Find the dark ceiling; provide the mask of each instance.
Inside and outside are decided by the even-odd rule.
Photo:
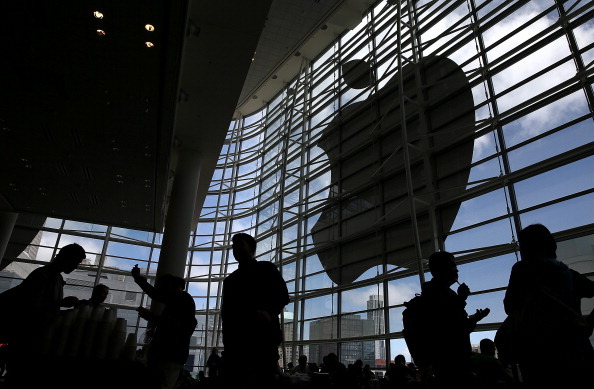
[[[164,117],[163,112],[173,112],[175,101],[176,85],[165,85],[165,72],[177,59],[169,57],[183,37],[183,20],[172,21],[168,18],[174,14],[182,14],[166,1],[148,0],[140,8],[131,2],[101,1],[102,20],[92,14],[98,7],[90,2],[10,2],[10,9],[4,1],[1,11],[1,38],[0,83],[2,90],[0,105],[2,179],[0,188],[3,199],[2,209],[42,214],[107,224],[117,215],[117,224],[153,229],[160,224],[157,210],[164,199],[168,169],[167,165],[172,135],[171,117]],[[144,28],[147,23],[157,27],[152,33]],[[144,42],[152,42],[155,47],[148,48]],[[105,31],[104,37],[97,33],[99,29]]]
[[[312,56],[346,28],[340,20],[356,21],[370,2],[359,0],[284,0],[249,2],[242,0],[224,0],[219,2],[146,0],[141,3],[125,1],[101,0],[88,1],[33,1],[1,2],[0,8],[0,161],[2,168],[0,183],[0,211],[35,214],[145,230],[161,231],[166,217],[168,198],[175,167],[176,144],[194,148],[204,156],[195,217],[199,214],[229,123],[242,100],[249,100],[249,110],[256,110],[266,102],[249,99],[255,93],[265,96],[275,94],[298,67],[293,56],[327,19],[336,18],[331,29],[324,28],[326,35],[307,55]],[[284,72],[275,85],[267,82],[271,75]],[[102,20],[93,16],[96,9],[103,13]],[[155,31],[147,31],[146,24],[154,25]]]

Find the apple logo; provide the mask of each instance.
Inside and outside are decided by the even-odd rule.
[[[332,185],[324,208],[311,231],[313,242],[325,271],[334,283],[341,285],[355,281],[367,270],[384,262],[402,269],[416,270],[418,266],[415,238],[408,194],[402,131],[406,129],[416,220],[422,256],[426,258],[435,250],[434,233],[445,236],[450,230],[460,206],[459,195],[465,191],[469,176],[474,144],[475,116],[472,92],[464,71],[454,62],[446,57],[431,55],[420,60],[417,64],[409,63],[404,66],[401,74],[396,73],[380,90],[365,100],[347,105],[322,132],[316,145],[324,151],[331,166],[330,174]],[[342,65],[343,79],[350,88],[361,89],[371,85],[375,70],[363,60],[353,60]],[[400,78],[403,86],[404,107],[400,106]],[[438,213],[433,212],[438,203]]]

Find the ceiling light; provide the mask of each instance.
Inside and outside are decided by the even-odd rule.
[[[103,19],[104,14],[99,11],[94,11],[93,14],[95,18],[99,19]]]
[[[154,26],[150,24],[146,24],[145,27],[146,30],[150,32],[153,32],[155,30]]]
[[[97,35],[100,36],[105,36],[106,34],[104,30],[103,30],[97,29],[99,30],[96,30]]]
[[[149,48],[155,47],[153,46],[155,45],[151,42],[147,41],[146,43],[145,41],[145,46]]]

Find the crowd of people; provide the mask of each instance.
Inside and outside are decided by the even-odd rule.
[[[557,245],[550,231],[537,223],[523,229],[518,236],[521,259],[513,266],[503,303],[507,317],[494,340],[484,338],[480,343],[480,353],[472,353],[470,337],[478,322],[490,314],[487,307],[468,315],[465,304],[471,292],[467,285],[458,281],[457,261],[453,254],[443,251],[434,252],[428,259],[432,279],[420,285],[425,304],[423,345],[415,345],[407,338],[415,363],[407,362],[404,355],[397,355],[381,377],[359,359],[345,367],[336,353],[329,353],[319,363],[307,361],[307,355],[300,355],[297,364],[280,369],[278,348],[284,338],[278,317],[289,302],[287,286],[281,274],[273,263],[255,260],[256,240],[248,234],[240,233],[232,236],[232,251],[239,267],[223,281],[221,312],[224,350],[212,349],[206,364],[208,375],[202,370],[195,379],[183,368],[189,354],[191,338],[196,326],[195,304],[183,278],[169,274],[159,274],[153,286],[136,265],[130,272],[135,282],[154,302],[154,308],[137,307],[138,315],[147,321],[151,335],[147,361],[150,386],[161,389],[236,389],[296,387],[303,388],[390,389],[416,386],[472,388],[507,388],[521,384],[529,388],[552,384],[575,385],[594,382],[594,350],[590,341],[594,320],[594,312],[586,317],[581,314],[581,299],[594,297],[594,281],[563,264],[556,256]],[[0,328],[0,343],[8,343],[7,369],[15,388],[21,387],[27,376],[29,350],[37,346],[38,328],[49,325],[64,308],[73,308],[85,304],[102,304],[110,289],[99,283],[87,301],[63,295],[64,280],[61,274],[73,272],[85,257],[85,250],[75,243],[62,248],[50,263],[35,270],[18,286],[2,294],[0,300],[7,315]],[[451,288],[457,282],[456,292]]]

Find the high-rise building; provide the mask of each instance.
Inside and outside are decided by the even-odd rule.
[[[385,325],[384,306],[383,295],[371,295],[367,303],[367,318],[373,320],[374,324],[374,334],[376,335],[385,334]],[[386,360],[385,341],[381,340],[375,340],[375,357],[376,361],[374,366],[385,366]]]

